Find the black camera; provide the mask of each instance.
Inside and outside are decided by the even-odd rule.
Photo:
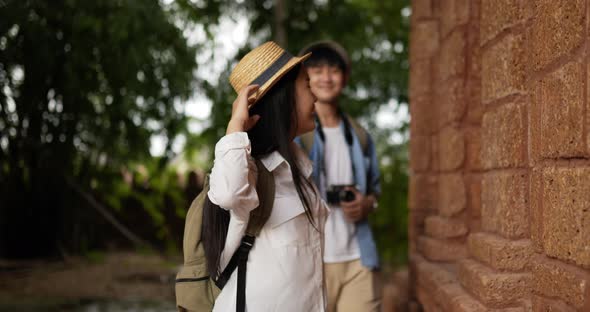
[[[338,204],[341,202],[349,202],[354,200],[355,196],[354,192],[346,188],[355,186],[351,185],[330,185],[327,190],[327,202],[330,204]]]

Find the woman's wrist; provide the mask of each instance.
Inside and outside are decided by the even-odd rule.
[[[244,129],[243,122],[240,122],[232,119],[228,124],[226,131],[226,135],[237,132],[244,132]]]

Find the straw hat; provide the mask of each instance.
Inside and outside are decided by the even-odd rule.
[[[250,103],[249,108],[265,95],[264,94],[292,68],[309,57],[312,53],[308,53],[302,56],[295,57],[275,43],[270,41],[257,47],[244,56],[235,67],[231,73],[229,79],[233,89],[237,92],[248,85],[255,84],[259,85],[258,91],[249,97]]]

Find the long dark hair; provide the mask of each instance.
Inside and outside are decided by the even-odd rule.
[[[313,215],[311,209],[312,203],[309,191],[316,192],[310,181],[303,174],[298,166],[292,142],[297,126],[296,104],[295,99],[296,95],[295,82],[300,70],[301,65],[297,65],[283,77],[260,99],[250,111],[250,115],[259,115],[261,118],[253,128],[247,132],[251,145],[251,156],[257,159],[276,151],[286,160],[290,167],[294,184],[299,197],[304,207],[306,216],[311,224],[315,227]],[[211,277],[215,278],[220,274],[219,267],[220,256],[224,247],[230,218],[229,212],[212,203],[207,196],[205,203],[203,215],[202,240],[207,261],[208,270]]]

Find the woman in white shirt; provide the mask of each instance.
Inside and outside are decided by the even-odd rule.
[[[272,211],[249,254],[247,265],[245,306],[247,311],[324,311],[326,306],[323,276],[323,230],[327,209],[310,179],[312,169],[311,163],[305,154],[293,141],[296,136],[314,130],[314,97],[309,88],[309,79],[301,63],[309,56],[294,57],[272,42],[268,42],[246,54],[233,71],[229,80],[238,94],[233,104],[231,119],[228,124],[226,134],[216,145],[214,166],[211,172],[208,196],[211,203],[229,211],[230,217],[226,237],[214,237],[206,252],[211,276],[219,276],[240,244],[248,222],[250,212],[258,206],[259,202],[256,190],[257,170],[254,159],[259,159],[267,170],[272,173],[275,183],[275,196]],[[236,311],[237,275],[236,269],[215,301],[214,311]],[[221,222],[218,220],[203,220],[203,224],[210,222]]]

